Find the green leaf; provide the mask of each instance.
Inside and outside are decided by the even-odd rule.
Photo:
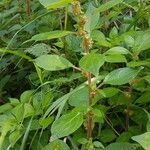
[[[11,75],[7,75],[3,77],[2,77],[0,81],[0,91],[2,91],[2,90],[10,79],[11,77]]]
[[[121,133],[121,134],[117,139],[116,141],[119,142],[128,142],[131,137],[133,136],[131,132],[125,132]]]
[[[150,150],[150,132],[147,132],[141,135],[135,136],[132,137],[133,140],[137,142],[146,150]]]
[[[68,60],[60,56],[56,55],[43,55],[41,56],[36,59],[35,60],[36,64],[40,67],[44,69],[49,71],[53,71],[62,70],[73,66]]]
[[[119,89],[111,87],[107,87],[109,88],[106,88],[98,90],[99,94],[103,96],[104,98],[108,98],[113,96],[117,94],[118,94],[119,90]]]
[[[34,109],[32,105],[28,103],[25,103],[24,106],[24,116],[25,118],[30,116],[34,115]]]
[[[15,117],[18,123],[19,122],[20,124],[20,121],[21,123],[24,118],[24,114],[23,116],[24,112],[24,108],[23,104],[20,104],[18,105],[10,111],[12,112],[12,113]],[[18,112],[19,112],[19,113],[18,114]]]
[[[150,66],[150,59],[142,61],[132,61],[128,63],[127,64],[128,67],[133,67],[146,66]]]
[[[105,36],[102,32],[98,30],[94,30],[93,32],[92,30],[91,36],[92,40],[98,42],[96,44],[100,45],[101,46],[107,47],[111,47],[111,43],[110,43],[106,40]]]
[[[81,87],[81,88],[76,91],[77,92],[72,93],[69,97],[69,104],[72,106],[79,107],[83,107],[88,105],[88,88],[86,87]]]
[[[95,8],[92,3],[91,1],[88,6],[88,7],[87,11],[85,15],[87,16],[88,20],[85,24],[84,26],[84,30],[88,32],[90,34],[93,29],[94,31],[95,26],[98,24],[100,15],[98,13],[96,14],[93,13],[95,9]]]
[[[49,143],[49,144],[45,146],[42,150],[70,150],[70,149],[66,143],[65,143],[61,140],[56,140]]]
[[[73,1],[74,0],[39,0],[42,5],[48,9],[57,8],[64,5],[69,3]]]
[[[103,111],[99,109],[94,109],[96,108],[92,109],[92,113],[94,116],[94,122],[104,123],[104,120],[105,116],[104,111]]]
[[[145,103],[150,102],[150,92],[146,92],[140,96],[136,101],[136,103]]]
[[[46,128],[47,127],[53,122],[54,118],[55,117],[51,116],[46,118],[42,118],[39,120],[39,124],[42,126],[44,127],[42,128]]]
[[[66,44],[67,48],[68,49],[75,52],[82,52],[82,49],[80,45],[81,41],[81,38],[80,38],[76,36],[71,34],[71,35],[66,36],[65,40],[66,39],[67,46]]]
[[[100,148],[104,148],[103,144],[102,143],[98,141],[94,141],[93,144],[95,147]]]
[[[83,115],[82,113],[77,111],[72,111],[74,112],[71,112],[67,114],[62,116],[52,124],[51,131],[52,135],[52,139],[55,138],[53,139],[59,138],[70,135],[71,134],[75,131],[82,125],[83,121]]]
[[[119,143],[115,142],[117,143],[113,143],[107,146],[104,150],[136,150],[136,148],[133,144],[127,143]]]
[[[125,54],[129,54],[130,52],[125,48],[118,46],[116,47],[114,47],[105,52],[105,54],[116,55]]]
[[[150,41],[149,43],[150,35],[150,30],[145,30],[147,31],[142,31],[137,33],[137,35],[135,35],[135,43],[133,49],[133,51],[138,53],[144,50],[146,50],[150,48]]]
[[[98,76],[100,67],[104,64],[104,60],[102,55],[100,54],[91,53],[89,54],[88,54],[81,58],[80,62],[79,63],[80,67],[85,70],[90,72],[96,76]]]
[[[27,52],[37,57],[42,56],[40,55],[48,54],[49,53],[51,49],[50,46],[47,45],[43,43],[39,43],[41,44],[37,44],[27,49],[26,52]]]
[[[42,33],[35,35],[30,39],[24,42],[25,43],[31,41],[38,41],[49,40],[63,37],[64,36],[68,35],[74,32],[68,31],[61,31],[57,30],[59,31],[53,31]]]
[[[149,84],[150,82],[150,75],[148,75],[143,78],[146,80]]]
[[[103,4],[98,8],[96,9],[95,13],[99,13],[107,10],[117,5],[118,4],[123,2],[123,0],[112,0],[108,2],[104,4]]]
[[[23,92],[20,97],[20,101],[23,103],[29,102],[31,99],[33,95],[34,90],[29,90],[24,92]]]
[[[126,67],[125,68],[121,68],[114,70],[107,75],[104,80],[104,83],[107,84],[116,85],[120,85],[128,83],[134,79],[140,71],[141,69],[142,68],[137,69],[133,69]]]
[[[32,58],[24,54],[17,51],[4,49],[5,48],[0,48],[0,52],[3,53],[9,53],[14,55],[19,56],[23,58],[28,60],[32,60]]]
[[[21,103],[20,102],[18,99],[14,98],[9,98],[9,100],[12,106],[16,106]]]
[[[106,40],[105,36],[101,31],[97,30],[93,30],[91,34],[92,39],[95,41],[97,41]]]
[[[109,35],[110,39],[112,39],[112,40],[116,38],[117,36],[118,38],[118,29],[115,27],[113,27],[110,32]]]
[[[110,129],[105,129],[101,131],[101,133],[100,140],[105,143],[108,142],[109,142],[113,141],[116,137],[115,133]]]
[[[0,106],[0,114],[12,109],[13,108],[11,104],[9,103],[7,103]]]
[[[115,63],[120,63],[127,62],[126,57],[123,55],[107,55],[104,57],[106,62]]]
[[[147,132],[150,132],[150,114],[147,110],[143,109],[147,115],[148,120],[146,126]]]
[[[22,134],[19,130],[16,130],[10,134],[9,139],[10,142],[12,146],[18,141]]]

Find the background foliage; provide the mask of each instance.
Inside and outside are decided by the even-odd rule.
[[[82,37],[76,34],[80,30],[79,17],[75,16],[72,7],[73,0],[36,0],[32,1],[12,0],[1,0],[0,3],[0,99],[1,106],[0,107],[0,150],[21,150],[25,149],[34,150],[78,150],[83,149],[94,150],[150,150],[150,84],[150,18],[150,2],[147,0],[95,0],[91,1],[85,0],[80,0],[82,11],[81,16],[86,16],[87,20],[84,25],[84,29],[93,41],[92,47],[89,54],[85,55],[82,45]],[[85,72],[90,72],[92,75],[92,89],[93,94],[92,101],[93,135],[92,139],[88,139],[86,135],[87,124],[86,117],[88,110],[88,89],[87,80]]]

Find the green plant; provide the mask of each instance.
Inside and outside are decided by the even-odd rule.
[[[2,23],[0,35],[1,46],[6,48],[0,48],[1,58],[0,93],[1,99],[6,99],[0,107],[0,130],[1,134],[0,139],[0,149],[4,150],[7,149],[21,150],[25,149],[40,150],[46,150],[50,149],[65,150],[125,150],[149,150],[150,128],[149,124],[150,122],[149,106],[150,76],[149,69],[150,63],[149,54],[150,45],[149,40],[150,36],[149,21],[150,14],[148,1],[124,0],[116,0],[106,1],[96,0],[92,1],[64,0],[57,0],[53,1],[43,0],[36,1],[37,3],[30,1],[26,1],[26,8],[23,7],[23,3],[19,1],[16,2],[20,9],[15,8],[16,1],[0,2],[0,9],[5,11],[0,14],[0,20]],[[15,21],[18,16],[27,20],[25,22],[19,18]],[[7,7],[7,11],[3,10]]]

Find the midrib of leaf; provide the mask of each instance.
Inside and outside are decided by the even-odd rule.
[[[76,116],[75,116],[69,121],[65,124],[66,126],[70,124],[78,115],[80,115],[79,111]],[[65,130],[69,128],[65,128],[64,130]],[[60,129],[62,126],[61,124]],[[59,127],[59,126],[58,125],[58,127]]]
[[[58,2],[56,2],[48,5],[47,8],[47,9],[56,8],[62,5],[64,5],[71,2],[73,0],[61,0]]]

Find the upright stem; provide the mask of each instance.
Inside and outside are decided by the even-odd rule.
[[[29,18],[31,14],[31,11],[30,0],[26,0],[26,13]]]
[[[92,101],[92,95],[91,80],[91,73],[88,72],[88,106],[87,121],[87,138],[90,139],[92,138],[92,128],[93,122],[92,111],[91,113],[92,109],[91,111]]]
[[[131,99],[131,95],[132,89],[130,86],[129,92],[126,93],[126,97],[128,98],[128,103],[126,113],[126,131],[128,131],[129,127],[129,123],[130,113]]]
[[[89,50],[92,46],[92,41],[89,36],[87,32],[87,31],[84,30],[84,27],[87,21],[86,15],[85,17],[81,11],[80,2],[78,0],[74,0],[72,4],[73,4],[72,7],[74,15],[78,18],[78,35],[79,36],[82,38],[82,46],[83,50],[86,55],[89,53]],[[86,122],[87,138],[89,140],[91,140],[92,136],[93,121],[92,108],[92,96],[93,98],[92,90],[92,86],[91,73],[87,71],[85,71],[86,76],[88,83],[88,111],[86,117]]]

